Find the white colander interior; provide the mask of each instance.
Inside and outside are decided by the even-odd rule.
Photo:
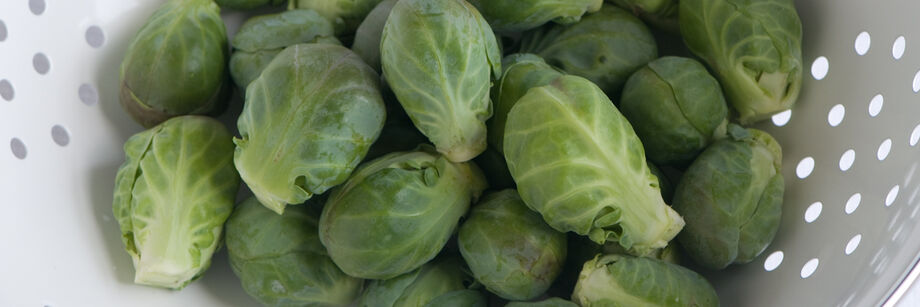
[[[800,0],[796,3],[803,23],[805,79],[801,97],[795,108],[757,126],[772,133],[783,146],[786,187],[783,221],[775,242],[751,264],[734,266],[720,273],[707,273],[718,290],[724,306],[864,306],[895,302],[889,297],[905,297],[901,305],[916,306],[918,293],[907,288],[919,270],[908,276],[919,257],[920,174],[920,28],[914,13],[920,11],[920,2],[907,0],[867,1]],[[0,243],[0,306],[248,306],[257,304],[245,295],[229,268],[224,251],[218,254],[206,276],[179,292],[132,285],[133,271],[130,258],[123,250],[111,209],[113,177],[124,156],[121,147],[128,137],[141,129],[123,112],[117,101],[118,66],[128,41],[148,16],[164,0],[1,0],[0,5]],[[230,34],[245,16],[225,12]],[[233,109],[224,121],[232,123]]]

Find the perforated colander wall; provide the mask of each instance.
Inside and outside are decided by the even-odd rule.
[[[797,6],[803,22],[804,37],[805,85],[800,101],[793,110],[778,114],[760,127],[772,133],[784,147],[784,174],[787,188],[782,225],[775,241],[755,263],[711,275],[726,306],[864,306],[880,304],[890,295],[913,266],[920,243],[916,238],[919,207],[920,179],[916,177],[920,154],[917,144],[920,137],[920,47],[916,21],[906,11],[920,9],[920,2],[894,1],[867,3],[856,1],[798,1]]]
[[[878,2],[860,1],[804,0],[797,2],[804,29],[805,84],[797,106],[757,126],[772,133],[783,145],[786,188],[783,222],[775,242],[752,264],[732,267],[721,273],[707,273],[719,290],[724,306],[861,306],[881,304],[891,295],[915,264],[920,246],[916,224],[920,217],[920,144],[920,22],[915,18],[920,2],[904,0]],[[136,305],[159,306],[253,305],[229,270],[224,253],[218,255],[206,276],[180,293],[133,285],[131,260],[122,250],[118,229],[111,216],[112,177],[123,158],[121,146],[130,135],[140,130],[117,104],[117,68],[128,40],[162,0],[0,0],[0,213],[0,306],[85,306]],[[230,34],[243,18],[240,14],[226,14]]]

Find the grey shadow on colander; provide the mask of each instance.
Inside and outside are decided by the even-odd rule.
[[[116,132],[121,140],[126,140],[135,133],[143,129],[139,124],[135,123],[131,117],[124,110],[119,102],[120,82],[120,65],[128,46],[129,38],[135,34],[137,30],[129,31],[121,31],[124,33],[112,33],[116,31],[111,31],[105,34],[115,37],[106,37],[106,46],[97,50],[103,54],[100,58],[105,59],[106,64],[97,66],[95,71],[91,74],[96,77],[93,81],[97,87],[99,107],[112,130]],[[123,129],[126,127],[131,127],[134,129]]]
[[[87,179],[90,183],[90,195],[93,206],[94,216],[99,227],[99,232],[106,244],[106,254],[111,264],[111,274],[115,276],[120,283],[127,284],[133,284],[134,277],[133,264],[129,256],[125,251],[120,236],[120,229],[112,210],[114,180],[108,178],[114,178],[120,162],[93,166]]]
[[[118,158],[92,166],[87,178],[91,189],[90,194],[93,206],[94,215],[106,246],[106,254],[110,260],[112,273],[120,283],[133,284],[133,264],[129,256],[125,251],[120,235],[120,229],[112,210],[112,206],[115,175],[124,158],[123,154],[112,155]],[[139,125],[133,122],[132,118],[125,113],[118,101],[120,64],[128,45],[129,37],[137,31],[133,30],[120,34],[113,31],[106,33],[106,46],[97,50],[103,54],[100,58],[105,59],[106,64],[96,66],[95,71],[90,74],[95,77],[92,81],[96,86],[97,104],[107,122],[106,125],[116,134],[119,141],[123,142],[135,133],[144,129]],[[112,153],[97,153],[106,157]]]

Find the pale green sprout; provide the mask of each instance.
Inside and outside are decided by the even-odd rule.
[[[208,114],[222,111],[226,104],[226,97],[228,92],[226,60],[229,55],[225,25],[221,19],[219,7],[210,0],[169,0],[160,6],[131,40],[120,67],[120,92],[119,101],[126,111],[142,126],[150,128],[174,116],[193,114]]]
[[[384,27],[380,48],[383,74],[415,126],[434,144],[438,151],[454,162],[465,162],[475,157],[485,150],[487,145],[487,131],[485,122],[492,114],[492,104],[489,97],[491,81],[498,78],[501,72],[500,53],[494,33],[475,7],[463,0],[401,0],[395,4]]]
[[[126,251],[131,255],[135,269],[135,283],[179,290],[202,275],[210,264],[211,258],[221,241],[224,223],[231,213],[240,180],[232,164],[232,137],[225,127],[214,119],[198,116],[181,116],[170,119],[155,127],[132,136],[124,145],[126,161],[120,167],[116,176],[113,206],[114,215],[119,224]]]
[[[676,189],[673,203],[674,209],[684,215],[687,225],[678,238],[687,255],[697,263],[709,269],[722,269],[733,263],[748,263],[763,252],[772,241],[779,227],[782,210],[784,183],[781,170],[782,154],[780,146],[773,137],[763,131],[732,125],[729,129],[729,137],[708,147],[686,171]]]
[[[540,213],[548,224],[560,232],[570,231],[586,236],[598,243],[617,242],[633,254],[645,255],[665,246],[684,226],[684,220],[665,203],[660,193],[658,180],[648,167],[642,144],[630,125],[603,92],[589,80],[575,76],[563,76],[544,86],[530,89],[512,108],[508,115],[504,137],[504,152],[507,163],[522,198],[530,208]]]
[[[692,52],[707,62],[724,89],[728,101],[734,108],[741,124],[749,124],[768,118],[774,114],[792,108],[799,95],[802,82],[802,25],[792,0],[768,0],[760,1],[738,0],[681,0],[679,4],[680,30],[686,44]]]
[[[288,47],[278,54],[255,81],[247,88],[245,105],[237,123],[241,138],[234,138],[235,147],[234,162],[243,180],[262,204],[280,214],[288,204],[299,204],[345,181],[380,134],[385,118],[385,109],[380,92],[378,75],[356,55],[344,47],[327,44],[301,44]]]

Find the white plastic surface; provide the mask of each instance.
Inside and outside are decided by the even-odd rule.
[[[871,1],[803,0],[797,2],[804,29],[804,87],[797,107],[757,126],[771,132],[783,146],[786,193],[782,225],[773,245],[751,264],[734,266],[721,273],[706,272],[718,290],[724,306],[866,306],[883,304],[894,292],[904,306],[919,306],[918,291],[900,287],[916,263],[920,244],[920,205],[920,145],[920,23],[916,17],[920,2],[911,0]],[[133,285],[131,259],[123,250],[111,209],[114,174],[123,160],[122,143],[141,128],[123,112],[117,101],[118,66],[128,41],[161,0],[0,0],[0,267],[0,306],[253,306],[229,268],[224,251],[219,253],[205,276],[180,292]],[[244,16],[225,13],[231,34]],[[233,110],[224,121],[232,122]]]
[[[132,284],[134,274],[130,256],[123,250],[119,230],[112,213],[112,194],[115,172],[125,158],[121,146],[129,136],[141,130],[121,108],[117,101],[119,65],[128,41],[162,0],[0,0],[0,79],[11,85],[14,94],[7,95],[0,80],[0,209],[0,306],[259,306],[242,289],[229,267],[225,251],[218,252],[205,276],[179,292]],[[47,57],[47,70],[43,75],[33,66],[36,53]],[[240,14],[224,14],[232,26],[238,25],[243,18]],[[41,14],[34,13],[35,3],[43,3]]]

